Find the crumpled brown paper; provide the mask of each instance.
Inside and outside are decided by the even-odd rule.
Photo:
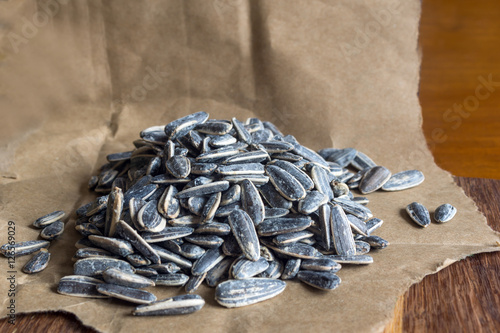
[[[52,259],[47,270],[32,277],[19,272],[27,258],[16,259],[16,312],[59,310],[73,312],[86,324],[105,332],[169,330],[220,332],[239,331],[380,331],[391,317],[397,298],[409,285],[459,259],[474,253],[499,250],[494,243],[499,239],[448,174],[435,165],[423,137],[418,99],[419,65],[417,42],[420,1],[260,1],[201,0],[197,1],[83,1],[52,0],[1,2],[0,107],[2,126],[0,133],[0,241],[6,243],[9,219],[16,222],[15,236],[17,241],[36,239],[39,231],[30,226],[36,218],[59,208],[71,213],[64,236],[51,244]],[[55,293],[59,278],[72,273],[73,244],[79,238],[74,229],[74,209],[92,198],[85,186],[88,179],[105,160],[105,154],[130,149],[140,130],[204,109],[214,118],[255,116],[275,122],[285,134],[292,134],[303,144],[314,149],[329,147],[355,147],[370,155],[376,162],[395,172],[414,168],[422,170],[427,178],[420,187],[402,192],[370,194],[370,209],[386,222],[377,234],[391,242],[386,250],[373,252],[374,264],[364,267],[344,267],[339,273],[343,283],[333,292],[320,292],[297,282],[287,282],[287,288],[278,298],[239,309],[226,309],[215,304],[213,289],[203,287],[200,292],[207,302],[203,310],[192,315],[167,318],[137,318],[130,316],[131,305],[121,301],[74,298]],[[410,222],[403,210],[412,201],[420,202],[432,210],[446,201],[459,208],[454,221],[421,229]],[[180,289],[156,287],[152,290],[160,299],[184,292]],[[7,316],[8,285],[1,283],[2,316]],[[0,261],[4,281],[8,268],[6,259]]]

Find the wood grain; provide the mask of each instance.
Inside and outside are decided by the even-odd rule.
[[[500,179],[500,56],[500,3],[496,0],[467,1],[445,0],[423,0],[420,28],[420,43],[423,55],[421,69],[421,78],[419,95],[423,114],[423,128],[426,138],[433,153],[437,164],[457,176]],[[489,91],[482,87],[481,78],[487,79],[490,74],[495,84]],[[462,113],[455,111],[460,109],[460,105],[464,105]]]

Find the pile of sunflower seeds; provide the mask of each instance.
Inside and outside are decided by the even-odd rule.
[[[336,274],[343,265],[365,265],[373,262],[370,251],[384,248],[390,243],[372,233],[383,224],[366,206],[369,201],[366,197],[354,196],[351,190],[356,188],[363,195],[379,190],[398,191],[417,186],[425,180],[421,171],[411,170],[393,174],[385,167],[376,165],[366,154],[351,148],[341,149],[328,148],[315,152],[301,144],[291,135],[283,135],[272,123],[250,118],[244,123],[238,120],[211,120],[206,112],[198,112],[176,120],[164,126],[156,126],[143,130],[131,151],[109,154],[98,175],[90,178],[89,187],[102,196],[77,209],[76,229],[83,237],[76,245],[74,275],[62,277],[57,291],[66,295],[84,297],[114,297],[139,304],[132,313],[137,316],[184,314],[203,308],[204,300],[194,293],[202,283],[215,288],[215,301],[226,307],[239,307],[269,299],[281,293],[287,284],[283,281],[295,278],[313,287],[325,290],[334,290],[342,282]],[[143,289],[153,286],[184,286],[187,294],[157,301],[155,295]]]

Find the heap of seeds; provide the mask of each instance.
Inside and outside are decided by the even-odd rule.
[[[371,233],[383,224],[366,206],[368,198],[354,196],[350,190],[357,189],[364,195],[378,190],[393,191],[408,189],[423,183],[424,175],[416,169],[393,174],[387,168],[377,165],[365,154],[352,148],[340,149],[328,148],[315,152],[303,146],[291,135],[283,135],[272,123],[250,118],[244,123],[237,120],[211,120],[206,112],[198,112],[176,120],[164,126],[146,128],[134,142],[135,150],[107,155],[108,163],[101,167],[100,174],[89,179],[89,187],[103,196],[77,209],[76,229],[83,237],[76,245],[74,275],[62,277],[57,291],[66,295],[84,297],[114,297],[139,304],[132,313],[137,316],[184,314],[199,310],[205,303],[201,297],[193,294],[202,283],[215,288],[215,297],[218,303],[226,307],[240,307],[268,299],[281,293],[287,284],[282,280],[297,279],[313,287],[325,290],[335,289],[341,282],[336,273],[344,265],[370,264],[374,261],[367,253],[372,249],[383,249],[390,243]],[[153,286],[185,286],[186,294],[158,301],[153,294],[141,289]],[[445,213],[441,219],[446,219],[452,213]]]

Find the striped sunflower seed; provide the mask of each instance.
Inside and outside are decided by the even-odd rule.
[[[121,271],[115,268],[111,268],[106,270],[102,273],[103,278],[106,283],[118,285],[133,288],[144,288],[148,287],[155,286],[154,281],[148,278],[135,274]]]
[[[306,195],[306,191],[299,181],[288,172],[274,165],[267,165],[265,169],[266,173],[269,177],[270,181],[276,190],[278,192],[285,198],[291,201],[297,201],[303,199]]]
[[[43,248],[47,249],[50,245],[50,242],[46,240],[34,240],[30,241],[27,241],[15,243],[14,244],[10,243],[3,244],[0,248],[0,253],[6,257],[10,258],[17,257],[30,254],[38,251]]]
[[[57,292],[64,295],[80,297],[97,298],[108,298],[109,296],[102,294],[97,291],[97,285],[101,284],[104,282],[98,279],[86,276],[78,275],[69,275],[61,278],[58,285]]]
[[[61,221],[57,221],[43,228],[41,232],[40,231],[40,236],[44,239],[49,240],[53,240],[60,236],[63,233],[64,229],[64,223]]]
[[[201,296],[197,295],[180,295],[150,303],[146,305],[140,305],[136,307],[132,314],[136,316],[152,316],[175,315],[179,315],[190,314],[200,310],[204,306],[205,302]]]
[[[90,258],[79,259],[74,265],[74,275],[97,276],[102,275],[102,272],[110,268],[116,268],[120,270],[125,272],[134,273],[134,268],[127,262],[123,260],[117,259],[107,258],[94,257]]]
[[[332,205],[331,208],[330,222],[331,226],[332,238],[334,247],[338,255],[355,255],[356,251],[354,240],[349,221],[342,208],[338,205]]]
[[[148,304],[152,302],[156,301],[156,296],[149,292],[142,290],[113,284],[103,283],[98,285],[97,283],[96,288],[99,293],[126,301],[138,304]]]
[[[406,210],[410,217],[414,222],[420,226],[425,227],[429,225],[431,221],[429,212],[426,207],[419,203],[415,202],[413,202],[406,207]]]
[[[32,274],[37,273],[45,269],[47,266],[50,259],[50,253],[44,248],[43,248],[38,252],[23,266],[22,271],[27,274]]]
[[[209,119],[209,114],[205,112],[201,111],[178,119],[173,121],[165,126],[164,131],[168,139],[172,140],[181,135],[187,133],[197,125],[205,122]]]
[[[450,221],[455,215],[457,211],[455,207],[451,205],[446,203],[437,207],[434,213],[434,220],[439,223],[444,223]]]
[[[295,258],[293,259],[288,259],[284,267],[283,274],[282,272],[281,279],[284,280],[289,280],[295,278],[299,271],[302,263],[301,259],[297,259]]]
[[[391,172],[386,168],[382,166],[375,166],[367,171],[364,175],[360,182],[359,187],[360,193],[367,194],[375,191],[382,187],[391,177]]]
[[[407,189],[412,188],[421,184],[425,179],[425,178],[422,172],[418,170],[409,170],[403,171],[392,175],[390,179],[382,186],[382,190],[387,191],[398,191]]]
[[[253,304],[273,298],[282,292],[286,288],[286,283],[280,280],[264,278],[248,278],[250,279],[236,280],[229,280],[221,283],[216,287],[215,296],[216,301],[221,305],[229,308],[236,307],[240,307]]]
[[[317,271],[309,271],[305,270],[303,271],[299,271],[297,275],[298,279],[307,284],[318,289],[325,290],[332,290],[338,287],[341,281],[339,277],[333,273],[329,272]]]
[[[188,177],[191,172],[191,165],[189,159],[184,156],[181,156],[177,155],[167,160],[167,161],[165,165],[167,170],[170,174],[176,178],[184,178]]]
[[[33,224],[35,227],[39,228],[43,228],[55,222],[60,220],[65,216],[65,212],[63,211],[55,211],[53,212],[48,214],[37,219]]]
[[[259,241],[255,227],[249,215],[245,211],[237,209],[232,211],[228,218],[228,221],[231,227],[233,234],[245,256],[250,260],[255,261],[259,260],[260,254],[260,246]]]

